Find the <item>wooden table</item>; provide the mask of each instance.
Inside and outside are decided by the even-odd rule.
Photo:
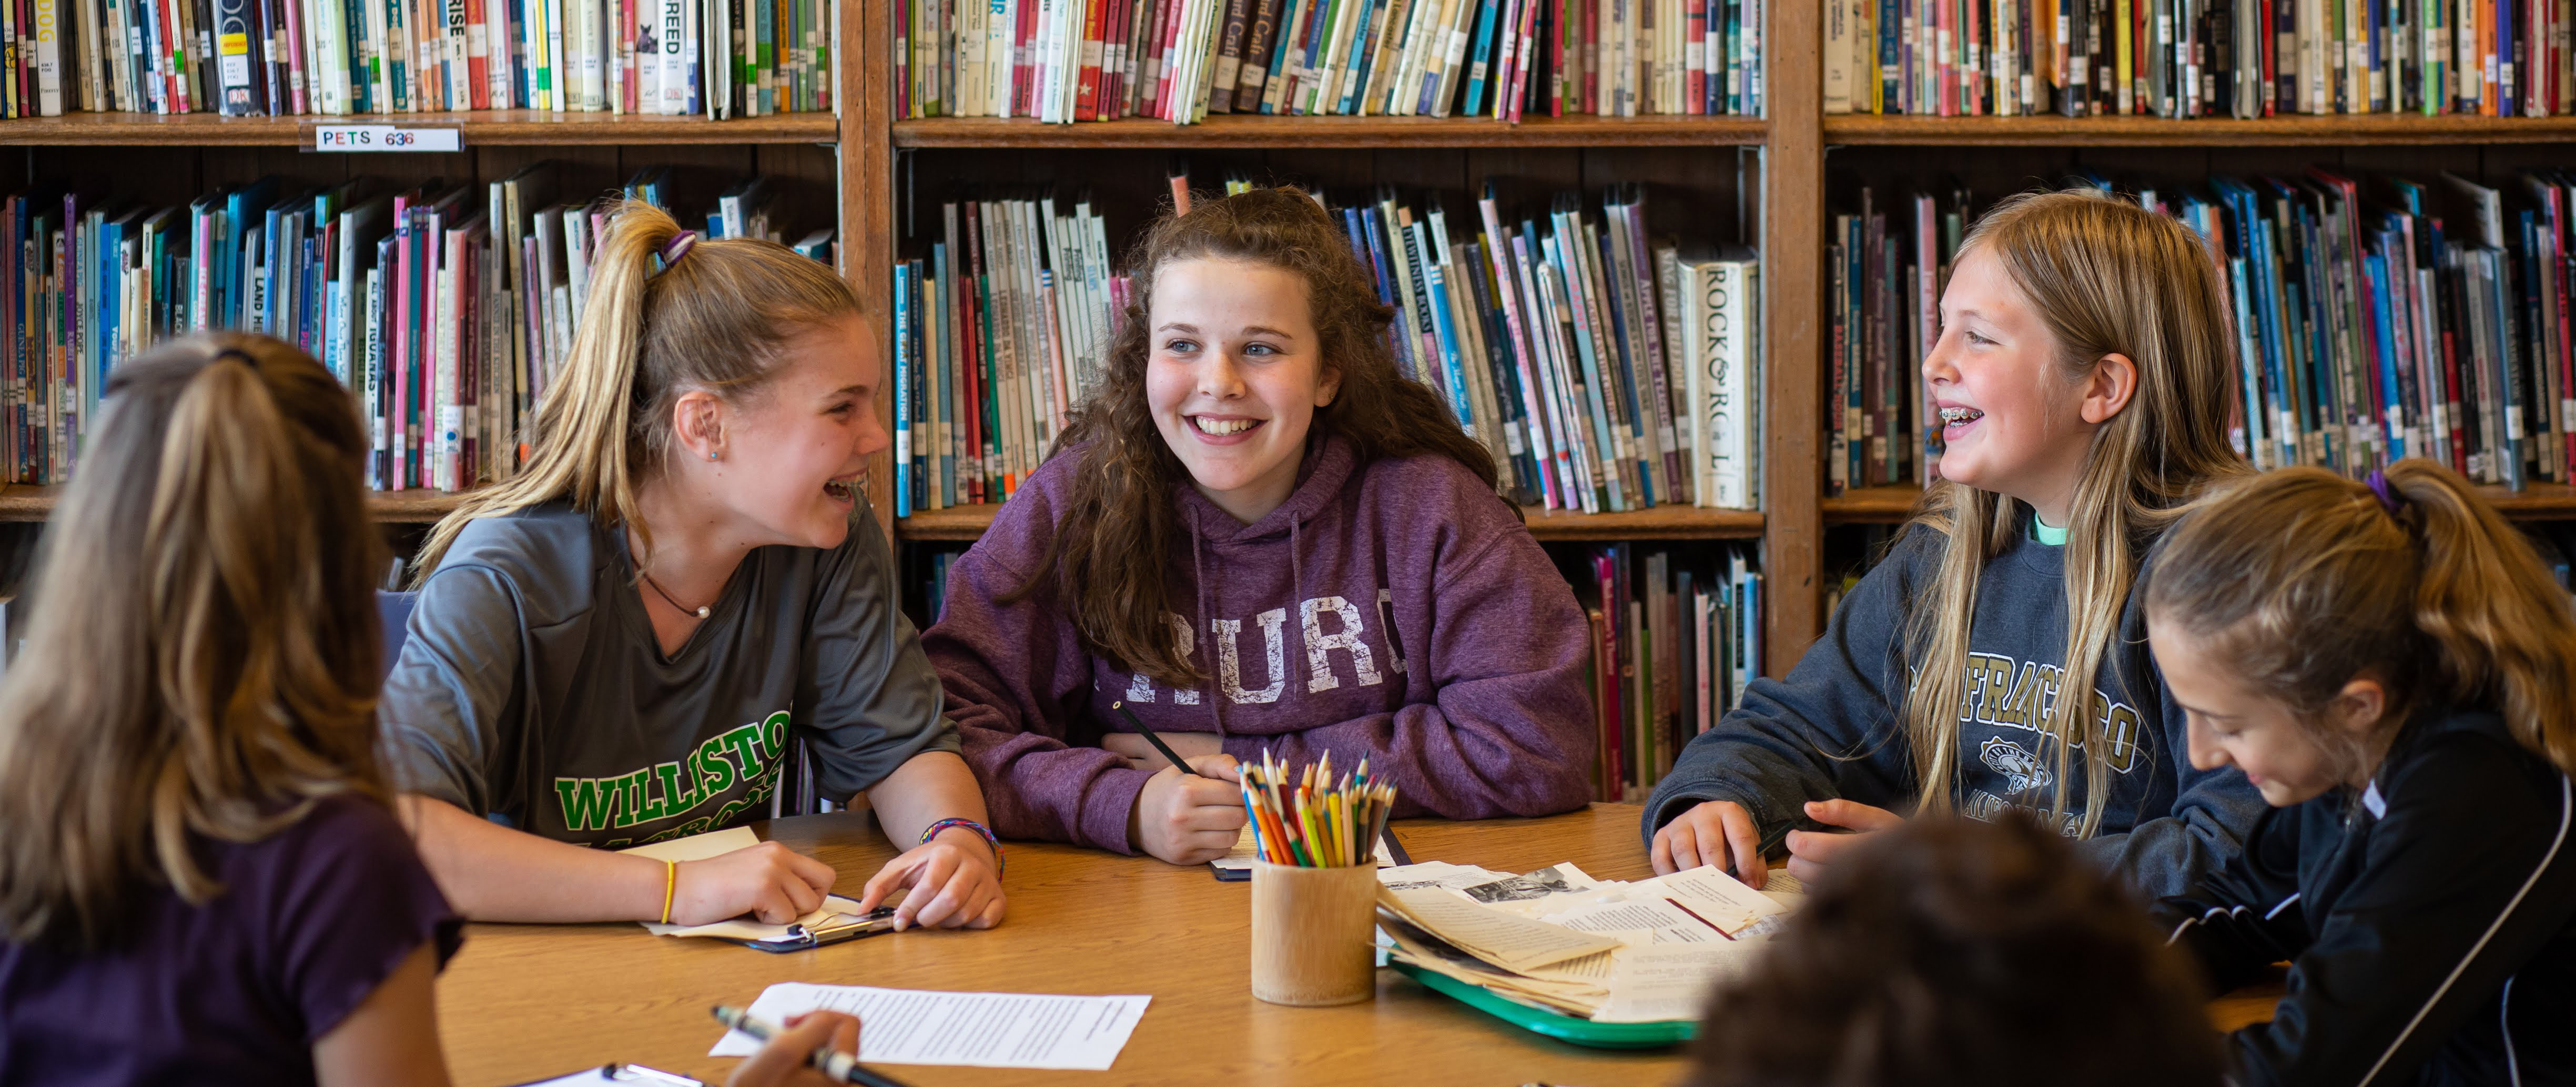
[[[1248,981],[1248,885],[1215,882],[1206,870],[1055,845],[1011,844],[1009,850],[1010,917],[988,932],[915,931],[778,956],[714,941],[650,937],[634,924],[571,926],[476,925],[438,986],[443,1043],[454,1079],[467,1087],[515,1084],[617,1059],[720,1081],[734,1061],[704,1056],[722,1031],[706,1010],[716,1003],[747,1004],[771,983],[789,981],[933,989],[1082,994],[1150,993],[1154,999],[1111,1072],[1097,1073],[890,1065],[886,1071],[919,1085],[1211,1083],[1239,1087],[1336,1083],[1645,1085],[1671,1083],[1683,1064],[1679,1051],[1621,1052],[1580,1049],[1517,1030],[1388,971],[1380,971],[1376,1001],[1327,1010],[1275,1007],[1251,998]],[[1466,823],[1420,820],[1396,824],[1411,855],[1519,872],[1570,859],[1603,878],[1632,879],[1652,875],[1637,838],[1638,808],[1598,803],[1586,811],[1542,819]],[[844,890],[855,891],[894,851],[862,815],[827,815],[776,821],[762,833],[834,865]],[[2249,993],[2211,1008],[2223,1027],[2268,1015],[2270,1001]]]

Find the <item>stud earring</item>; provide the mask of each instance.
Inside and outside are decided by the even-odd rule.
[[[712,462],[718,460],[719,456],[717,452],[711,450],[707,455],[707,459]]]

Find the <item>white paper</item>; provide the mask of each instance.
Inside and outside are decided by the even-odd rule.
[[[619,851],[656,860],[684,863],[716,857],[761,844],[756,834],[746,826],[656,842]],[[642,922],[651,934],[684,937],[709,937],[739,940],[768,940],[786,937],[788,926],[767,924],[745,917],[694,926]],[[829,894],[818,908],[796,919],[796,923],[811,927],[828,921],[840,914],[861,914],[856,900]]]
[[[760,844],[758,836],[746,826],[644,844],[618,851],[625,854],[641,856],[656,860],[675,862],[688,862],[716,857]]]
[[[1730,938],[1708,918],[1697,916],[1668,899],[1634,899],[1622,902],[1588,904],[1563,913],[1548,916],[1541,919],[1577,931],[1612,937],[1631,947],[1660,944],[1717,942]]]
[[[1460,889],[1507,877],[1508,873],[1497,872],[1471,865],[1458,865],[1436,860],[1404,866],[1382,866],[1378,874],[1382,886],[1392,890],[1447,889]]]
[[[769,986],[748,1008],[751,1015],[773,1022],[816,1009],[841,1011],[862,1019],[859,1059],[866,1063],[1109,1071],[1152,998],[1146,995],[1076,996],[979,992],[956,992],[782,983]],[[761,1043],[741,1032],[728,1032],[709,1052],[709,1056],[751,1056]]]
[[[643,926],[653,935],[683,937],[709,937],[738,940],[774,940],[788,936],[788,925],[764,923],[744,917],[694,926],[643,922]],[[828,923],[840,915],[859,916],[862,912],[857,901],[839,895],[827,895],[822,905],[796,919],[795,923],[810,928]]]
[[[1788,912],[1788,906],[1744,884],[1716,866],[1704,866],[1636,882],[1629,887],[1632,897],[1669,897],[1720,903],[1730,915],[1759,916]],[[1724,926],[1742,927],[1731,917],[1710,916],[1709,920]],[[1777,871],[1768,878],[1772,881],[1789,879],[1784,871]]]
[[[1425,930],[1494,965],[1517,972],[1546,966],[1620,946],[1616,939],[1580,934],[1565,928],[1498,911],[1455,896],[1455,892],[1432,889],[1396,891],[1380,887],[1379,900]]]
[[[1616,955],[1609,985],[1609,995],[1592,1017],[1594,1022],[1652,1022],[1700,1018],[1711,986],[1746,969],[1756,949],[1741,943],[1722,942],[1714,944],[1673,944],[1623,950]]]

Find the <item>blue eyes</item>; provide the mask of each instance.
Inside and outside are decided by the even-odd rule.
[[[1167,341],[1163,348],[1166,353],[1178,355],[1196,352],[1202,346],[1196,341],[1188,340]],[[1256,342],[1245,346],[1242,353],[1252,356],[1268,356],[1282,354],[1281,349],[1271,344]]]

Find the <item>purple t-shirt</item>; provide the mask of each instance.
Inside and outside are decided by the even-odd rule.
[[[416,949],[433,939],[441,967],[461,943],[460,925],[392,813],[360,797],[335,797],[318,802],[305,819],[262,840],[244,845],[199,838],[198,858],[225,889],[201,907],[190,907],[166,886],[144,891],[124,926],[125,941],[93,953],[0,941],[0,1085],[312,1084],[311,1044],[341,1023]]]

